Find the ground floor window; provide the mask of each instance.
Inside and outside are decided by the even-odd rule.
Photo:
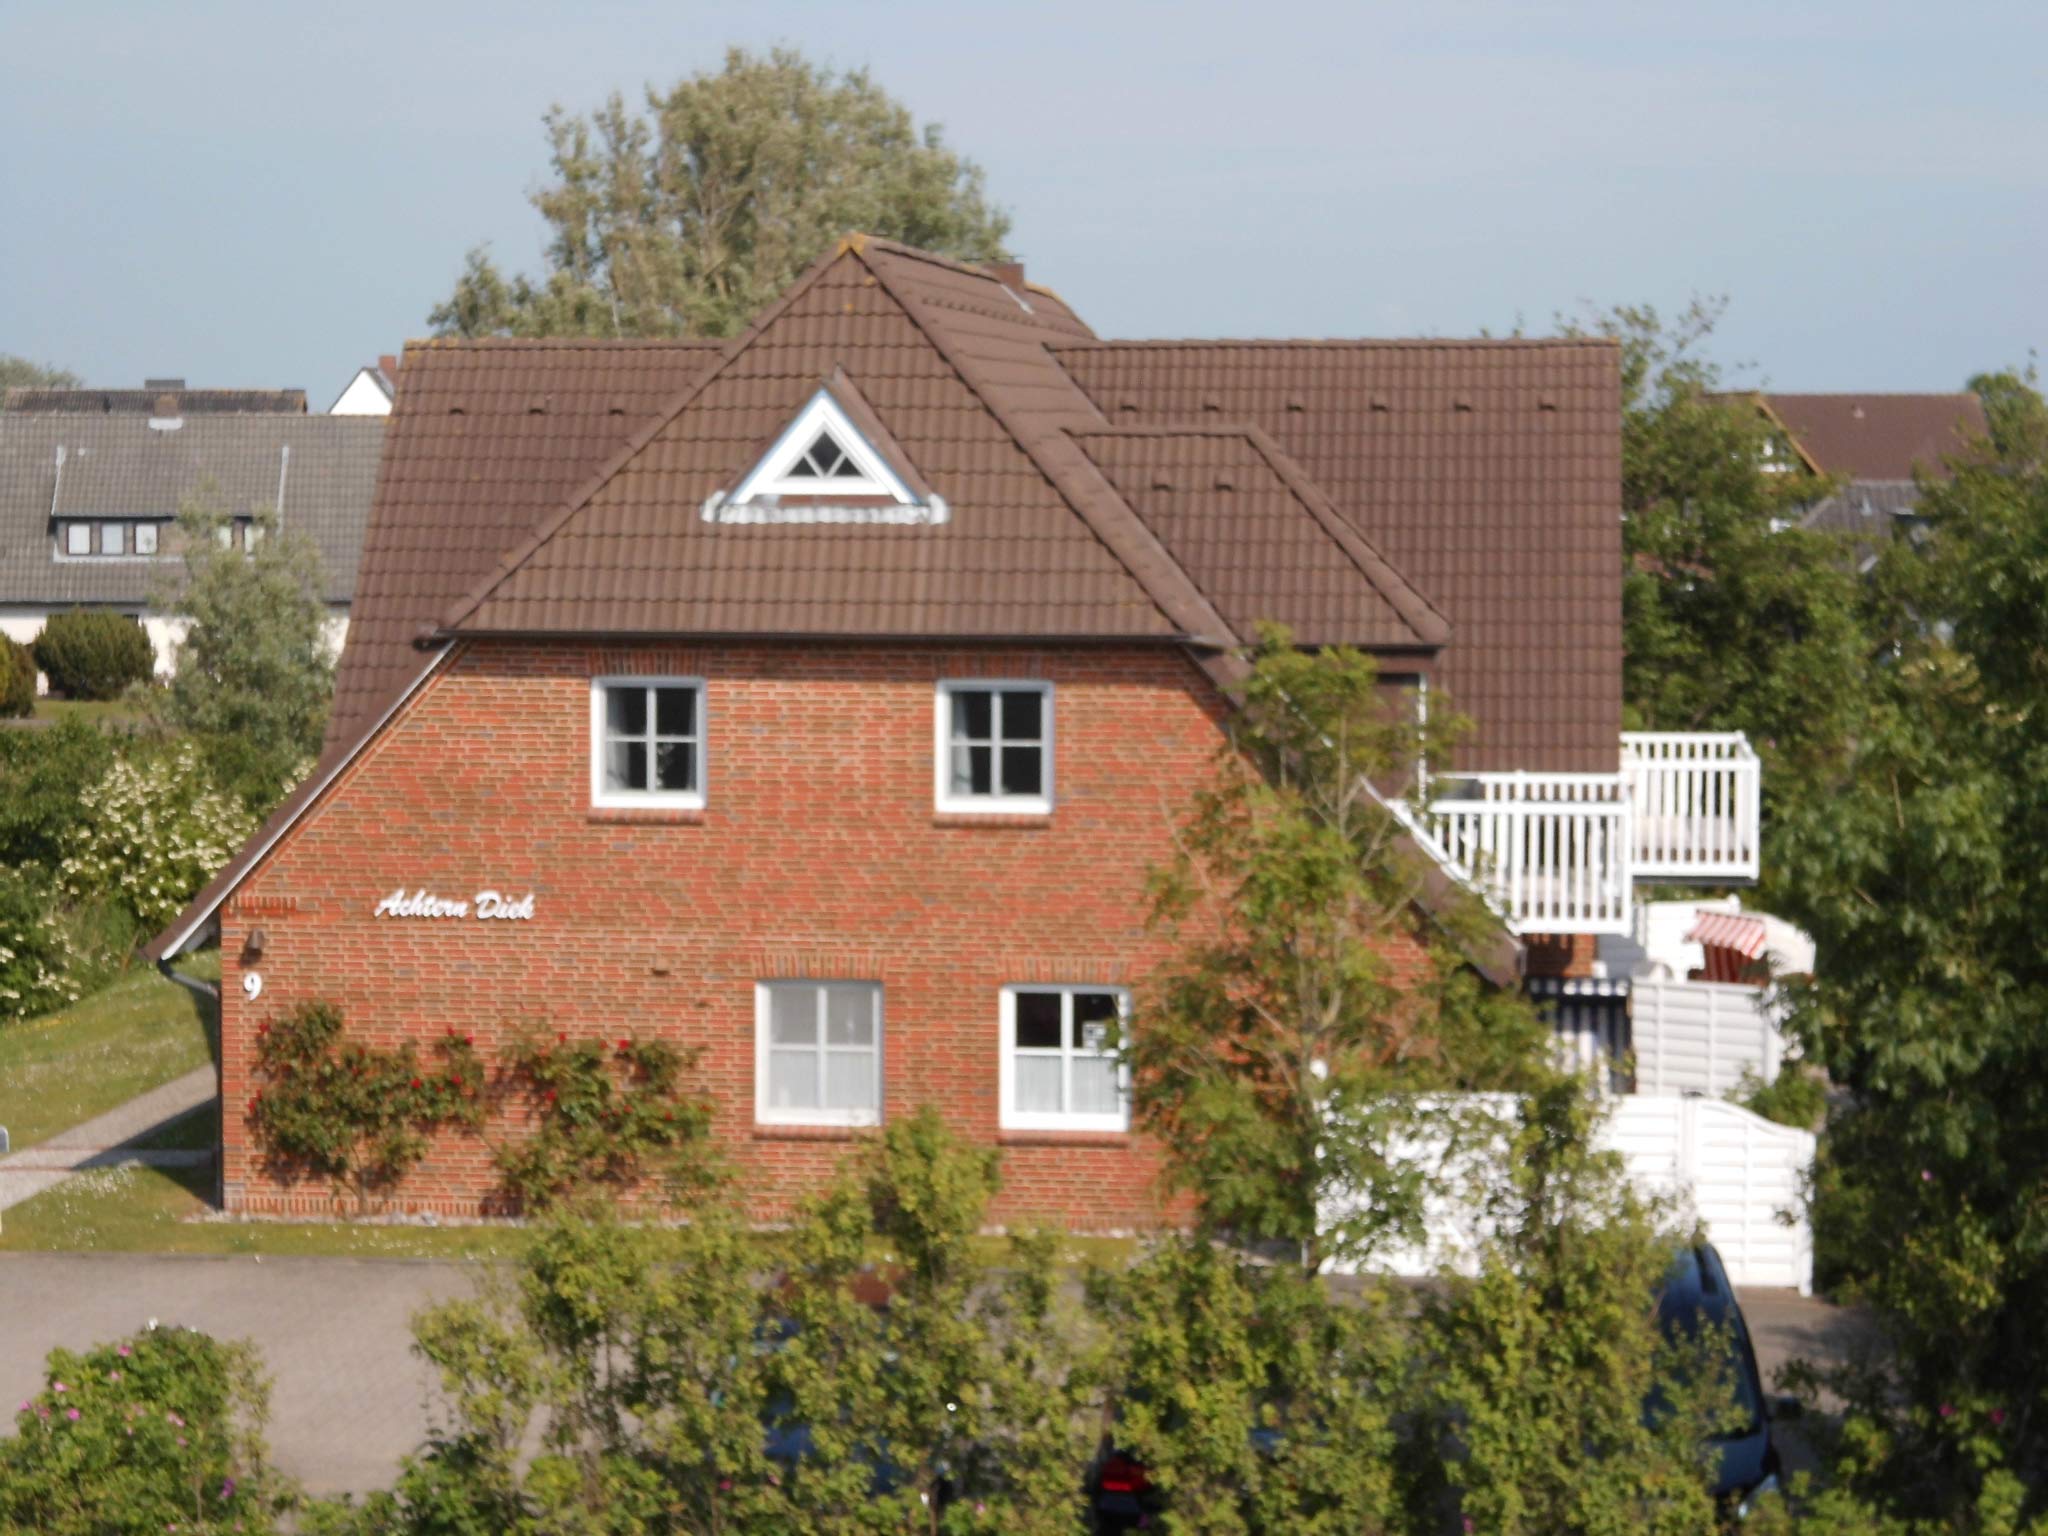
[[[871,1125],[880,1122],[882,1071],[882,987],[873,983],[773,981],[757,985],[757,1122],[770,1124]]]
[[[1128,1128],[1128,1106],[1122,1072],[1111,1046],[1112,1030],[1128,1012],[1129,994],[1121,989],[1097,986],[1016,986],[1003,988],[1001,1006],[1001,1126],[1016,1129],[1123,1131]]]

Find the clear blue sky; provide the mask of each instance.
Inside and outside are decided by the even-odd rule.
[[[213,385],[303,385],[321,409],[359,364],[419,333],[471,245],[487,240],[507,266],[536,267],[541,229],[525,200],[546,169],[540,114],[716,66],[726,45],[789,43],[835,65],[871,65],[881,83],[983,165],[1033,277],[1059,289],[1103,335],[1449,335],[1545,324],[1583,302],[1679,305],[1696,292],[1732,299],[1717,355],[1784,389],[1945,389],[2048,343],[2048,4],[1737,0],[1713,6],[1644,0],[1432,0],[1429,4],[1072,0],[1022,4],[664,0],[352,0],[321,7],[250,0],[0,0],[0,350],[61,363],[107,385],[168,373]]]

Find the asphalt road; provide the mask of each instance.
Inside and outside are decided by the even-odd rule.
[[[472,1291],[477,1267],[447,1262],[310,1258],[0,1254],[0,1411],[0,1429],[11,1423],[11,1407],[42,1387],[44,1355],[53,1347],[83,1348],[121,1336],[152,1319],[255,1342],[273,1379],[270,1439],[275,1462],[315,1493],[360,1492],[389,1485],[403,1456],[421,1444],[435,1387],[428,1368],[410,1352],[409,1320],[423,1305]],[[1751,1290],[1741,1293],[1765,1383],[1791,1357],[1839,1358],[1861,1334],[1855,1315],[1789,1291]],[[1789,1448],[1795,1466],[1801,1461],[1795,1426]]]

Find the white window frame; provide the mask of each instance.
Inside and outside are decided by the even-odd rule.
[[[1055,795],[1055,690],[1051,681],[1043,679],[962,678],[941,680],[937,684],[934,713],[934,784],[936,809],[948,814],[1047,815],[1053,811]],[[1041,793],[1035,795],[957,794],[951,788],[953,696],[958,691],[1036,691],[1042,696],[1040,748],[1042,755]],[[1000,748],[993,762],[993,772],[1000,777]]]
[[[756,981],[756,1124],[772,1126],[869,1127],[880,1125],[883,1115],[886,1045],[885,987],[880,983],[849,978],[781,978]],[[815,993],[818,999],[818,1029],[817,1044],[822,1098],[824,1056],[835,1049],[850,1053],[852,1048],[828,1046],[823,1001],[825,992],[832,987],[867,989],[872,995],[874,1036],[872,1073],[873,1108],[861,1109],[819,1107],[796,1109],[773,1106],[770,1099],[771,997],[777,988],[802,988]]]
[[[64,553],[67,558],[86,558],[92,556],[95,546],[94,524],[74,521],[64,524]],[[83,548],[74,547],[79,543],[82,534]]]
[[[127,524],[115,521],[97,523],[96,554],[103,558],[117,558],[127,554]],[[107,548],[110,534],[114,548]]]
[[[615,674],[592,677],[590,692],[590,732],[589,741],[591,805],[597,808],[652,808],[702,810],[707,803],[708,775],[707,689],[703,677]],[[696,690],[693,732],[696,745],[696,787],[691,790],[613,790],[605,784],[606,694],[612,687],[664,688],[688,687]],[[650,739],[654,717],[650,700]],[[650,780],[654,770],[650,759]]]
[[[1017,1046],[1016,1041],[1016,999],[1023,994],[1052,994],[1062,997],[1061,1028],[1062,1102],[1072,1103],[1072,1062],[1086,1054],[1071,1047],[1072,999],[1077,993],[1101,993],[1117,999],[1119,1029],[1129,1029],[1131,995],[1127,988],[1093,983],[1031,983],[1004,985],[1000,994],[999,1128],[1006,1130],[1020,1130],[1125,1133],[1130,1129],[1130,1088],[1128,1067],[1118,1063],[1119,1109],[1114,1113],[1025,1111],[1015,1107]],[[1050,1056],[1052,1052],[1036,1047],[1033,1055]]]
[[[762,497],[796,496],[829,500],[833,497],[886,497],[900,505],[913,505],[917,499],[826,391],[821,390],[809,401],[730,498],[730,505],[743,505]],[[821,433],[828,433],[860,472],[858,477],[837,478],[793,477],[790,471],[801,462]]]
[[[139,556],[155,556],[159,549],[159,526],[152,522],[142,522],[134,525],[135,551]]]

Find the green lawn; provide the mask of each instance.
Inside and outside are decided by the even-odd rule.
[[[209,1028],[195,995],[148,968],[138,968],[99,992],[63,1010],[34,1019],[0,1025],[0,1119],[17,1151],[210,1062]],[[190,972],[211,979],[218,977],[218,955],[196,956]]]
[[[145,705],[137,700],[123,698],[101,701],[60,699],[47,697],[38,697],[29,720],[52,723],[66,717],[75,717],[116,731],[146,728],[151,722]]]

